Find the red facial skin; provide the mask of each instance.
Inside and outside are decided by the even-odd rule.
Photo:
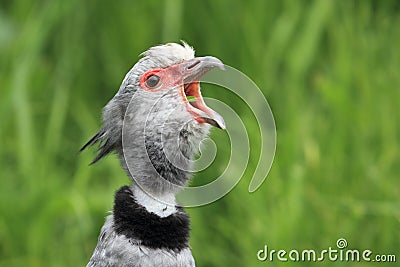
[[[166,89],[177,87],[179,90],[181,97],[186,109],[198,123],[206,123],[202,116],[196,112],[196,109],[200,110],[213,117],[212,111],[208,108],[204,102],[202,97],[200,91],[199,81],[194,81],[187,84],[183,84],[183,81],[187,74],[186,64],[178,64],[165,68],[158,68],[152,69],[148,71],[143,74],[140,80],[140,87],[145,90],[151,92],[157,92]],[[160,79],[159,84],[153,88],[149,88],[146,83],[146,80],[153,75],[157,75]],[[192,96],[196,98],[196,101],[189,103],[186,97],[186,95]]]
[[[160,91],[164,89],[171,88],[175,87],[182,83],[183,80],[182,75],[177,68],[180,65],[175,65],[164,69],[162,68],[158,68],[152,69],[148,71],[143,74],[140,80],[140,87],[143,89],[147,91],[154,92]],[[154,88],[150,88],[146,85],[146,81],[151,75],[156,75],[160,77],[160,81],[158,85]]]

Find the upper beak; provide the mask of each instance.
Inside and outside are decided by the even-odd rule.
[[[225,70],[225,67],[221,60],[215,57],[210,56],[207,56],[203,57],[197,57],[192,59],[185,62],[186,68],[186,73],[187,77],[185,78],[191,78],[192,75],[196,77],[196,75],[200,74],[201,76],[203,75],[210,70],[214,68],[219,68],[217,69]]]
[[[217,58],[210,56],[206,56],[204,57],[197,57],[190,60],[186,61],[182,64],[183,69],[181,69],[183,76],[183,93],[186,98],[189,96],[195,98],[195,101],[186,101],[188,110],[194,117],[198,122],[203,123],[207,123],[221,129],[225,129],[225,123],[221,115],[211,109],[205,104],[200,91],[199,81],[203,75],[204,75],[209,71],[214,68],[225,70],[224,64]]]

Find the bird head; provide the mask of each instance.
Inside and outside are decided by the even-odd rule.
[[[224,69],[224,65],[219,59],[210,56],[200,57],[194,57],[194,50],[185,43],[181,44],[172,43],[153,47],[143,53],[141,58],[126,75],[117,93],[103,109],[103,125],[100,131],[80,149],[82,150],[93,144],[100,143],[98,154],[92,163],[96,162],[109,153],[113,151],[117,152],[125,169],[135,169],[134,177],[151,191],[164,191],[169,189],[168,183],[183,186],[189,178],[193,157],[198,151],[200,142],[207,136],[211,125],[225,130],[224,120],[220,115],[205,104],[200,91],[200,78],[206,73],[214,68]],[[140,149],[144,142],[146,151]]]

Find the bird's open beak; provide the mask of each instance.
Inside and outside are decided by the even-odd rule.
[[[200,123],[207,123],[221,129],[225,129],[225,123],[222,116],[207,106],[202,98],[199,84],[201,77],[214,68],[225,69],[224,64],[217,58],[210,56],[204,57],[197,57],[179,64],[180,66],[180,71],[183,78],[181,87],[180,85],[182,100],[184,101],[186,108],[196,121]]]

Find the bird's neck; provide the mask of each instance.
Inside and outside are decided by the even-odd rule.
[[[155,197],[163,202],[165,198],[170,199],[170,193],[175,194],[183,188],[188,182],[192,175],[193,158],[198,151],[201,142],[208,134],[209,127],[208,124],[200,124],[193,120],[185,123],[180,120],[173,120],[165,122],[165,118],[158,118],[159,114],[148,120],[147,117],[134,114],[126,119],[126,133],[123,134],[124,138],[123,143],[118,151],[122,165],[125,170],[134,183],[139,185],[147,192],[151,192]],[[147,126],[143,120],[144,117],[148,121],[152,121]]]
[[[148,212],[153,213],[160,217],[166,217],[177,212],[175,194],[170,192],[166,192],[161,194],[156,194],[152,193],[151,195],[143,190],[139,186],[135,185],[130,188],[137,203],[145,208]]]

